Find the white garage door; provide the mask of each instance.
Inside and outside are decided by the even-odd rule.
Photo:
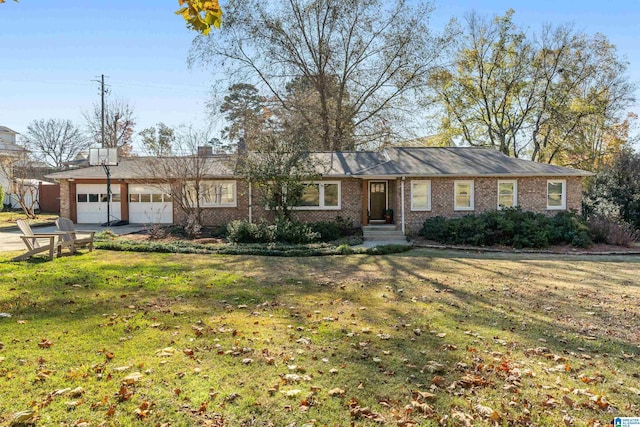
[[[167,188],[138,185],[129,185],[129,222],[136,224],[169,224],[173,222],[173,208],[170,194]]]
[[[121,206],[120,185],[111,185],[112,194],[110,212],[111,218],[107,220],[107,191],[106,184],[77,184],[76,189],[77,215],[77,223],[98,224],[121,219]]]

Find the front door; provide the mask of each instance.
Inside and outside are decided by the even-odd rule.
[[[378,182],[380,181],[371,181],[369,185],[370,215],[370,220],[384,220],[384,214],[387,207],[387,181]]]

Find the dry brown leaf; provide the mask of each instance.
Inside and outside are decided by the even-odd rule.
[[[142,373],[138,372],[134,372],[130,374],[123,378],[123,383],[129,385],[133,384],[140,381],[143,377]]]
[[[53,342],[49,340],[45,339],[43,339],[36,345],[41,348],[49,348],[53,346]]]
[[[347,392],[343,389],[339,388],[335,388],[328,391],[328,395],[334,397],[343,397],[346,393]]]

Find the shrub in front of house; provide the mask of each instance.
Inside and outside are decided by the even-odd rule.
[[[449,219],[441,217],[430,218],[425,221],[419,234],[426,238],[440,243],[482,246],[504,245],[519,248],[544,248],[550,245],[569,244],[579,247],[585,247],[592,244],[588,227],[581,218],[571,212],[560,212],[551,218],[542,214],[522,210],[518,208],[506,208],[499,211],[493,211],[475,215],[468,215],[458,218]]]
[[[358,227],[354,227],[352,218],[347,217],[337,216],[332,221],[323,221],[308,223],[312,230],[320,234],[320,240],[324,242],[329,242],[357,235],[361,229]]]
[[[227,239],[233,243],[271,243],[276,242],[301,244],[314,242],[319,240],[320,234],[314,231],[309,225],[295,221],[278,220],[275,224],[269,224],[263,221],[256,223],[250,223],[245,220],[237,220],[228,224],[227,229]]]
[[[596,243],[604,243],[613,245],[629,247],[640,239],[640,231],[636,230],[629,224],[622,221],[616,221],[603,216],[594,216],[588,219],[588,224],[592,240]]]
[[[278,220],[273,224],[269,224],[263,221],[256,223],[250,223],[245,220],[234,221],[227,226],[227,239],[233,243],[271,243],[275,242],[301,244],[316,242],[332,242],[354,234],[352,220],[337,217],[332,221],[324,221],[309,223],[305,223],[297,221]]]

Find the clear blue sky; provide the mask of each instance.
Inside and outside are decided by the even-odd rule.
[[[22,0],[18,3],[9,0],[0,6],[0,123],[22,133],[33,119],[64,118],[84,126],[83,112],[91,110],[93,102],[99,102],[97,77],[104,73],[113,95],[128,100],[136,111],[137,131],[163,121],[167,125],[196,124],[206,119],[205,106],[209,92],[211,73],[201,69],[190,70],[185,62],[194,34],[187,30],[181,18],[173,13],[178,7],[177,0]],[[460,18],[473,9],[483,15],[503,14],[510,7],[515,9],[515,21],[537,32],[543,22],[558,23],[573,22],[577,29],[592,34],[598,32],[605,34],[618,48],[618,52],[630,61],[629,74],[634,81],[640,81],[640,4],[633,0],[594,1],[554,0],[521,1],[485,0],[438,0],[433,18],[434,27],[442,26],[451,16]]]

